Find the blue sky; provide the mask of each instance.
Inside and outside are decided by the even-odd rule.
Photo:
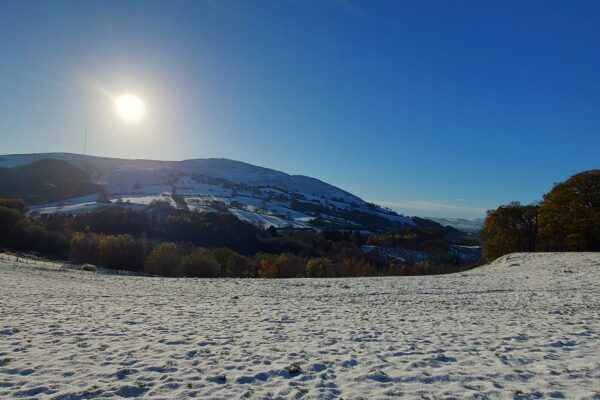
[[[176,160],[193,158],[224,157],[297,174],[313,176],[374,201],[410,215],[481,217],[485,210],[513,200],[536,201],[556,183],[577,172],[599,167],[600,131],[600,2],[558,1],[284,1],[1,1],[0,7],[0,154],[60,151],[82,152],[84,128],[89,128],[88,153],[103,156]],[[148,106],[145,118],[135,124],[117,118],[111,97],[128,91],[140,95]]]

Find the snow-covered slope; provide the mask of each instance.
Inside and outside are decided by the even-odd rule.
[[[20,166],[44,159],[58,159],[71,163],[88,173],[94,182],[104,185],[113,201],[120,199],[131,204],[147,204],[153,200],[160,200],[175,193],[183,198],[189,208],[201,211],[214,209],[219,206],[235,210],[234,214],[241,218],[266,226],[284,227],[289,226],[298,228],[309,227],[309,222],[318,217],[323,222],[343,227],[372,228],[387,224],[415,224],[412,220],[372,204],[367,203],[358,197],[334,186],[307,176],[293,175],[236,161],[224,159],[199,159],[180,161],[130,160],[97,157],[66,153],[47,153],[43,154],[8,155],[0,156],[0,168]],[[66,209],[55,203],[35,208],[41,213],[66,212],[78,212],[77,203]],[[85,203],[80,211],[88,210],[90,205]]]
[[[265,279],[184,279],[108,276],[65,269],[55,264],[42,264],[0,255],[0,398],[86,399],[122,396],[169,399],[196,398],[359,399],[407,398],[502,399],[596,399],[600,391],[600,253],[543,253],[539,254],[513,254],[466,273],[436,276],[371,278],[271,280]]]

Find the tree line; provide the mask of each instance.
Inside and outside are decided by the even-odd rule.
[[[591,170],[574,175],[564,182],[555,185],[550,192],[544,195],[541,202],[528,205],[523,205],[518,202],[513,202],[488,211],[481,237],[484,255],[488,259],[493,259],[512,252],[551,251],[600,251],[600,170]]]
[[[0,247],[19,251],[32,252],[59,259],[65,259],[81,264],[88,263],[104,267],[171,277],[245,277],[282,278],[309,277],[337,277],[426,274],[452,272],[456,270],[456,265],[432,267],[428,265],[404,265],[396,260],[374,252],[365,254],[361,247],[368,239],[358,232],[331,230],[278,232],[275,228],[263,229],[241,220],[228,213],[199,213],[174,208],[158,201],[145,211],[132,210],[125,205],[107,207],[79,215],[60,214],[47,216],[28,214],[26,205],[22,200],[0,199]],[[434,238],[429,233],[422,237]]]
[[[254,277],[273,278],[411,275],[454,272],[459,266],[442,257],[433,265],[433,260],[423,264],[403,263],[394,258],[375,252],[365,254],[361,247],[371,239],[358,232],[334,230],[278,232],[275,228],[263,229],[241,220],[228,213],[199,213],[175,208],[157,201],[148,210],[138,211],[122,206],[112,206],[77,215],[27,215],[27,206],[22,200],[0,199],[0,247],[36,253],[81,264],[87,263],[99,266],[171,277]],[[430,225],[421,231],[415,227],[407,228],[402,234],[412,238],[419,236],[419,246],[447,251],[447,240],[437,240],[448,236]]]

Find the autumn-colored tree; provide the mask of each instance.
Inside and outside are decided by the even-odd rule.
[[[374,268],[366,261],[359,258],[353,257],[344,257],[335,265],[336,275],[340,277],[350,277],[369,276],[373,276],[375,273]]]
[[[211,251],[205,248],[197,248],[189,254],[184,257],[181,261],[178,276],[209,278],[221,276],[221,266]]]
[[[137,241],[132,235],[108,235],[101,237],[98,245],[97,252],[98,264],[111,268],[136,271],[141,271],[143,267],[144,251],[141,242]]]
[[[305,276],[305,270],[306,260],[299,256],[293,254],[287,253],[282,253],[276,257],[275,261],[277,265],[278,269],[278,273],[279,277],[284,278],[292,278],[301,277]]]
[[[257,276],[257,270],[255,264],[250,261],[247,257],[240,255],[234,252],[231,256],[227,258],[226,262],[224,267],[222,267],[226,274],[225,276],[229,276],[246,278],[255,277]]]
[[[330,259],[324,258],[313,258],[308,261],[306,267],[306,276],[314,278],[321,278],[331,276],[334,274],[333,263]]]
[[[258,266],[258,273],[259,277],[264,278],[279,278],[279,271],[275,255],[267,254],[259,254],[255,257],[256,263]]]
[[[524,251],[534,251],[536,246],[537,217],[538,205],[522,205],[518,202],[514,202],[507,205],[500,206],[495,210],[488,211],[481,236],[484,256],[488,259],[494,259],[508,253]]]
[[[20,199],[4,198],[0,198],[0,207],[3,207],[16,210],[22,213],[25,211],[27,207],[25,202],[24,201]]]
[[[221,247],[212,250],[212,254],[213,254],[220,266],[221,272],[220,276],[227,277],[241,277],[243,278],[256,277],[258,273],[258,269],[257,265],[245,256],[241,255],[229,248],[225,247]]]
[[[539,211],[539,248],[543,250],[566,251],[600,251],[600,170],[591,170],[574,175],[564,182],[554,186],[552,190],[545,195]]]
[[[70,259],[78,263],[89,263],[96,264],[97,262],[98,247],[100,242],[99,235],[88,233],[78,232],[71,237],[69,255]]]
[[[144,267],[145,271],[150,274],[164,276],[174,276],[182,258],[182,253],[176,244],[172,243],[161,243],[152,250],[146,259]]]
[[[250,262],[247,258],[238,254],[229,248],[221,247],[222,248],[213,249],[212,252],[216,259],[220,264],[222,276],[229,277],[247,277],[250,269],[249,266]]]

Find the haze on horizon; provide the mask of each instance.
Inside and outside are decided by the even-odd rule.
[[[98,156],[153,159],[228,158],[291,173],[311,176],[408,215],[459,217],[482,217],[485,210],[516,199],[525,203],[538,200],[556,183],[582,170],[597,168],[600,143],[600,53],[596,50],[600,37],[600,3],[590,1],[414,2],[332,0],[303,2],[289,1],[118,1],[3,1],[0,5],[0,125],[0,154],[44,152],[82,152],[86,127],[89,131],[86,153]],[[143,100],[143,117],[126,120],[115,113],[114,99],[129,93]]]

